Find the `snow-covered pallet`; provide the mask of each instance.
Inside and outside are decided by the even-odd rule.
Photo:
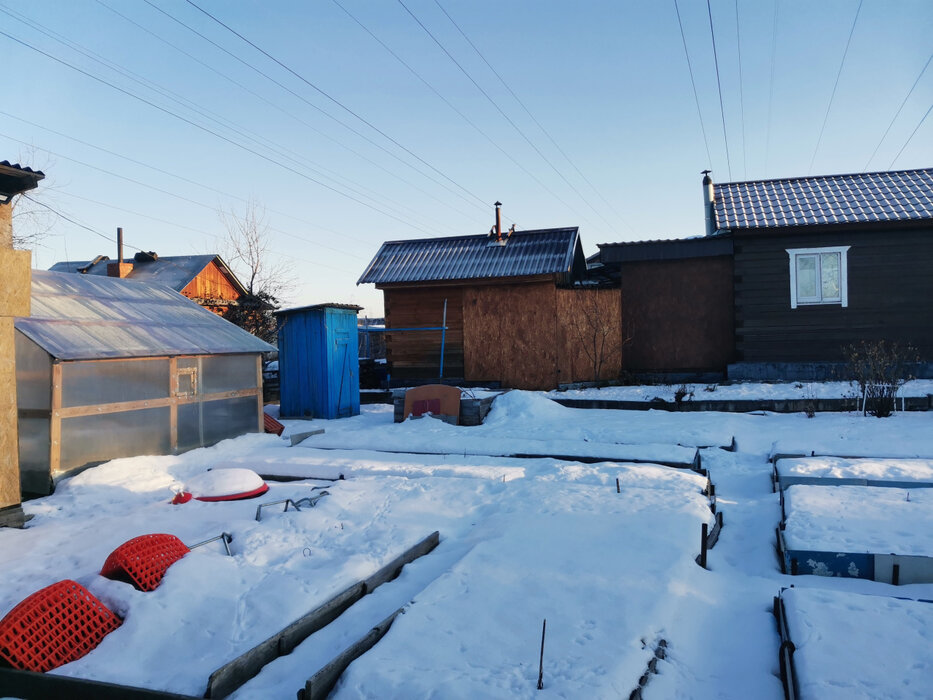
[[[784,573],[859,578],[895,584],[933,582],[933,491],[926,489],[913,490],[856,486],[825,486],[792,485],[783,492],[782,510],[783,520],[777,531],[777,545]]]
[[[780,655],[781,674],[787,700],[818,698],[822,700],[868,700],[881,697],[928,698],[931,657],[929,631],[933,626],[933,603],[816,589],[783,589],[774,600],[774,612],[781,638]]]
[[[812,457],[780,458],[774,463],[772,480],[775,490],[783,490],[793,484],[824,485],[853,485],[904,488],[933,488],[933,460],[924,459],[870,458],[850,458],[821,456]]]

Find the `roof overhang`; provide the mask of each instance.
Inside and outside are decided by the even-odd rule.
[[[6,204],[12,197],[37,187],[40,180],[44,179],[45,175],[40,171],[34,171],[30,168],[21,166],[17,164],[11,164],[7,161],[0,161],[0,203]]]

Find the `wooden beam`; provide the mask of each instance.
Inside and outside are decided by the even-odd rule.
[[[62,418],[61,414],[62,398],[62,367],[60,362],[53,360],[52,369],[51,396],[50,407],[51,411],[50,422],[50,445],[49,464],[50,474],[53,478],[61,468],[61,424]]]
[[[178,419],[177,402],[170,403],[170,448],[173,453],[177,453],[178,445]],[[169,396],[174,397],[177,392],[177,370],[178,368],[177,357],[171,357],[169,360]]]
[[[195,396],[169,397],[83,406],[70,407],[53,410],[53,419],[56,414],[62,419],[92,415],[113,413],[196,403],[244,397],[261,396],[261,389],[252,388]]]
[[[351,663],[368,651],[386,634],[397,616],[404,611],[404,607],[397,610],[384,620],[373,628],[362,638],[345,650],[306,681],[305,688],[297,693],[299,700],[326,700],[342,674]]]

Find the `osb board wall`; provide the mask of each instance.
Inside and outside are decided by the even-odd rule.
[[[17,419],[14,337],[13,319],[9,317],[0,317],[0,509],[20,503],[20,483],[18,463]]]
[[[384,289],[384,300],[386,324],[387,328],[404,328],[441,327],[443,323],[444,301],[447,300],[447,331],[444,340],[444,377],[464,378],[463,318],[462,303],[464,290],[460,287],[428,287],[415,289]],[[439,376],[442,337],[441,331],[412,331],[406,332],[386,333],[386,356],[393,378],[414,378],[425,379]]]
[[[181,291],[184,296],[194,299],[221,300],[237,300],[241,295],[213,260]]]
[[[621,264],[622,299],[625,306],[624,329],[631,342],[625,348],[624,369],[629,370],[722,370],[733,358],[733,274],[732,259],[728,257],[708,257],[673,261],[649,261]]]
[[[557,301],[557,315],[560,331],[560,361],[559,383],[616,379],[619,375],[627,338],[623,337],[622,322],[622,299],[619,289],[556,289]],[[570,379],[564,378],[569,373]]]
[[[597,333],[606,339],[600,378],[615,378],[619,372],[619,349],[621,345],[621,310],[618,290],[577,290],[556,288],[552,282],[464,288],[464,355],[465,377],[472,381],[499,381],[504,386],[523,389],[551,389],[562,383],[593,379],[593,364],[582,347],[583,342],[591,343]]]

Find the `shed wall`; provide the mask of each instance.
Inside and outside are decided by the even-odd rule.
[[[621,264],[621,291],[624,308],[623,328],[627,339],[623,368],[629,371],[722,371],[733,358],[733,265],[732,258],[721,256],[658,261],[641,261]]]
[[[447,300],[446,335],[444,339],[444,377],[464,378],[464,364],[463,286],[424,286],[417,288],[393,288],[384,290],[386,328],[442,327],[445,298]],[[416,331],[406,332],[386,333],[386,356],[393,379],[426,379],[439,377],[442,337],[441,331]]]
[[[925,361],[933,361],[933,277],[930,270],[933,259],[933,228],[906,228],[878,230],[836,230],[735,233],[735,331],[737,359],[747,362],[811,362],[844,360],[843,346],[863,340],[887,340],[913,344]],[[790,307],[790,279],[787,249],[850,245],[848,252],[848,306],[822,305]]]

